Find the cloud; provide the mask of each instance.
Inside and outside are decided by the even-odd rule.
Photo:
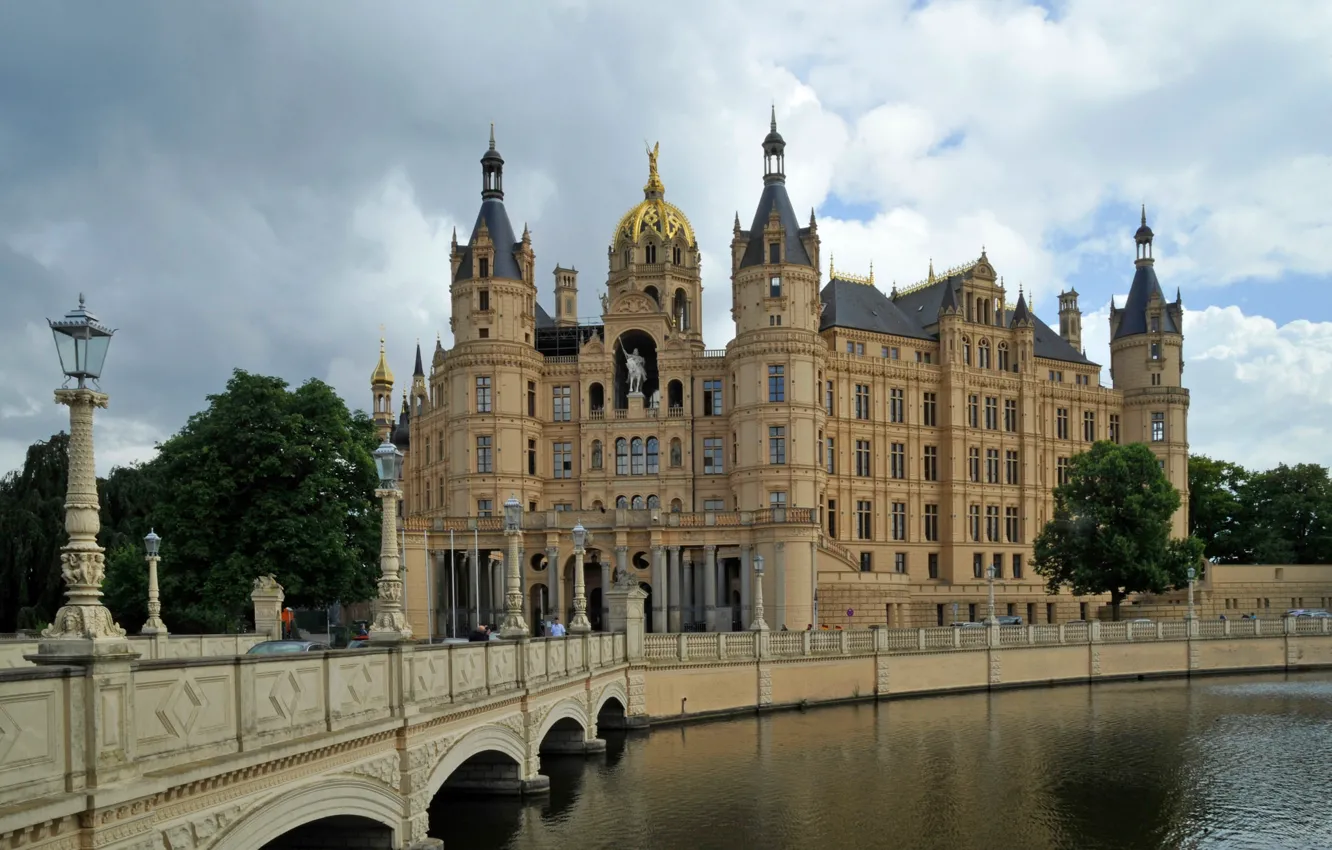
[[[905,284],[936,268],[975,258],[983,244],[1011,291],[1020,281],[1043,308],[1072,275],[1103,266],[1120,270],[1080,287],[1086,304],[1102,304],[1131,277],[1133,210],[1147,200],[1158,236],[1159,274],[1195,303],[1221,304],[1234,281],[1332,276],[1324,201],[1332,187],[1326,140],[1332,133],[1331,5],[1293,2],[1218,5],[1197,0],[1071,0],[1051,10],[1017,0],[848,0],[834,4],[686,0],[664,18],[656,7],[597,0],[365,4],[239,2],[209,5],[129,2],[107,7],[54,0],[9,9],[0,38],[0,436],[0,470],[20,464],[24,445],[63,426],[49,392],[60,380],[41,317],[63,314],[86,289],[91,307],[118,329],[104,380],[113,405],[97,419],[122,447],[101,452],[98,468],[176,430],[238,366],[299,381],[326,376],[354,406],[365,406],[381,323],[396,373],[409,375],[413,342],[448,336],[449,239],[455,226],[466,239],[479,204],[479,160],[492,120],[506,164],[507,205],[516,227],[530,224],[539,268],[579,267],[581,314],[596,313],[611,226],[642,195],[644,139],[661,140],[666,195],[690,216],[704,251],[706,342],[720,348],[731,335],[727,251],[733,214],[748,222],[761,189],[759,148],[772,102],[787,143],[790,195],[800,211],[835,197],[876,213],[864,222],[820,217],[824,249],[844,268]],[[1192,421],[1210,418],[1200,376]],[[1239,424],[1238,451],[1263,436]],[[473,35],[504,27],[503,46]],[[550,275],[537,277],[549,308]],[[1233,379],[1247,393],[1268,390]]]

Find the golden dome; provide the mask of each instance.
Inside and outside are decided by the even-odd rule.
[[[644,200],[627,212],[618,223],[612,238],[612,245],[617,250],[627,244],[638,244],[644,235],[650,233],[658,240],[671,241],[681,236],[689,247],[696,244],[692,227],[684,213],[674,205],[664,200],[664,187],[657,170],[658,143],[653,149],[648,151],[649,165],[649,178],[644,187]]]
[[[381,336],[381,344],[379,360],[371,379],[372,385],[385,384],[392,385],[394,382],[393,374],[386,361],[385,344],[385,340]]]

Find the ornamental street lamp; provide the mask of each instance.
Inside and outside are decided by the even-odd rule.
[[[88,656],[130,653],[124,631],[101,602],[105,552],[96,542],[100,521],[95,472],[92,424],[94,408],[106,408],[109,396],[86,385],[90,380],[96,387],[114,330],[104,325],[85,308],[83,294],[79,295],[79,306],[58,320],[49,320],[67,386],[55,391],[55,401],[70,408],[69,470],[65,510],[65,527],[70,539],[61,551],[62,576],[67,586],[67,604],[57,612],[51,625],[41,635],[52,642],[39,648],[40,655]],[[77,388],[68,388],[69,379],[77,380]],[[63,641],[92,642],[80,645]]]
[[[159,597],[158,577],[157,570],[159,558],[160,536],[156,535],[154,530],[150,529],[150,533],[144,538],[146,561],[148,565],[148,599],[147,606],[148,618],[140,632],[144,635],[167,635],[167,628],[160,618],[161,608]]]
[[[764,559],[761,554],[756,554],[753,559],[753,567],[755,574],[755,581],[753,602],[754,618],[749,628],[754,631],[767,631],[769,627],[764,620],[763,599],[763,591]]]
[[[397,544],[397,501],[402,497],[397,485],[402,471],[403,455],[391,442],[386,440],[373,452],[380,483],[374,494],[381,499],[381,548],[380,559],[381,573],[375,605],[375,620],[369,631],[370,641],[380,643],[396,643],[412,639],[412,630],[402,605],[403,590]]]
[[[585,592],[584,569],[585,546],[587,541],[587,531],[579,520],[572,530],[575,557],[574,612],[569,627],[569,632],[575,634],[590,633],[591,625],[586,613],[587,603]]]
[[[1188,584],[1188,619],[1191,624],[1195,617],[1194,599],[1195,585],[1195,581],[1197,574],[1195,567],[1189,567],[1187,571]]]
[[[503,639],[520,639],[529,636],[529,631],[523,615],[521,580],[518,552],[522,518],[522,505],[512,493],[504,506],[504,532],[508,539],[508,562],[506,572],[506,615],[500,634]]]
[[[997,572],[995,564],[990,564],[987,569],[988,595],[988,599],[986,625],[991,626],[999,625],[995,613],[994,584]]]

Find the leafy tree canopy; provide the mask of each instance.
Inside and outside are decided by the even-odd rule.
[[[1055,488],[1055,516],[1037,536],[1032,568],[1045,578],[1051,593],[1068,586],[1075,594],[1110,594],[1115,620],[1119,617],[1120,602],[1131,593],[1164,591],[1187,583],[1187,568],[1200,564],[1203,546],[1197,538],[1171,539],[1171,517],[1181,504],[1180,495],[1166,479],[1154,454],[1143,444],[1118,445],[1099,441],[1088,451],[1071,458],[1068,482]]]
[[[1249,481],[1250,473],[1237,464],[1213,459],[1203,455],[1190,456],[1188,465],[1189,487],[1188,526],[1191,534],[1203,542],[1205,558],[1217,562],[1231,562],[1241,559],[1244,546],[1241,513],[1240,489]]]
[[[1332,563],[1332,485],[1327,468],[1313,464],[1281,465],[1268,471],[1252,472],[1233,464],[1197,455],[1190,458],[1190,531],[1204,542],[1206,558],[1217,563]]]

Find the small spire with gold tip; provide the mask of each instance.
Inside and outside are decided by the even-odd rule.
[[[929,263],[929,267],[927,280],[931,283],[935,281],[935,273],[933,265],[932,258],[930,258]]]

